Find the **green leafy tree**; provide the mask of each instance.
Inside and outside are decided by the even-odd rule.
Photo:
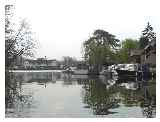
[[[91,37],[83,43],[84,51],[84,55],[85,61],[87,61],[92,68],[91,69],[92,71],[90,72],[98,73],[101,69],[102,65],[110,58],[111,58],[114,53],[114,52],[119,45],[119,40],[115,38],[115,36],[103,30],[97,30],[95,31],[94,32],[92,37]]]
[[[124,63],[129,63],[130,61],[130,54],[131,50],[138,49],[139,48],[139,44],[138,41],[130,38],[126,39],[122,42],[121,48],[118,52],[117,54],[119,59],[119,62]]]
[[[139,48],[139,44],[138,41],[130,38],[125,39],[122,43],[122,49],[123,49],[129,53],[132,51],[130,50],[137,49]]]

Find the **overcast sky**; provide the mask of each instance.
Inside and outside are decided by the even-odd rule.
[[[38,41],[40,45],[38,51],[37,49],[36,57],[42,57],[46,56],[51,59],[60,59],[64,56],[70,56],[75,57],[79,59],[83,56],[81,54],[82,43],[92,34],[94,30],[99,29],[103,29],[108,32],[115,35],[118,39],[122,40],[126,38],[131,38],[138,39],[140,36],[142,31],[145,27],[148,21],[150,22],[153,27],[155,31],[158,30],[160,18],[156,15],[158,4],[155,0],[112,0],[17,0],[13,0],[15,7],[15,14],[18,22],[20,18],[26,18],[29,22],[31,26],[33,32],[35,32]]]

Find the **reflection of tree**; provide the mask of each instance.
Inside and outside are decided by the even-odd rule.
[[[25,107],[30,108],[32,104],[33,100],[32,95],[25,95],[21,93],[22,89],[21,86],[22,86],[21,82],[18,82],[16,81],[14,76],[13,73],[8,73],[8,72],[4,75],[6,75],[5,88],[5,101],[6,113],[10,114],[8,113],[13,112],[13,111],[9,111],[11,110],[15,110],[14,111],[15,112],[18,112]]]
[[[115,92],[111,90],[111,91],[106,90],[106,86],[100,82],[96,82],[95,80],[88,80],[88,82],[85,82],[86,84],[85,83],[83,87],[85,90],[84,103],[88,104],[90,107],[91,108],[93,109],[93,113],[97,115],[105,115],[115,113],[113,112],[109,112],[110,107],[111,108],[115,108],[119,107],[118,103],[118,99],[115,97],[114,93]]]
[[[64,80],[63,84],[66,85],[74,85],[72,84],[76,82],[73,82],[72,75],[73,74],[68,73],[64,73],[63,76],[63,82]]]
[[[122,98],[121,102],[126,106],[128,107],[137,106],[138,106],[141,101],[142,97],[141,91],[140,93],[138,90],[134,90],[122,88],[119,88],[119,90],[121,94],[120,94]]]
[[[12,83],[11,79],[10,81],[11,77],[13,77],[13,74],[12,73],[8,74],[10,73],[5,73],[5,77],[6,75],[5,80],[5,101],[6,103],[5,104],[6,108],[11,108],[13,105],[14,98],[18,95],[18,90],[17,92],[18,84],[16,83]]]
[[[121,87],[120,84],[115,84],[107,89],[106,90],[106,85],[108,84],[104,84],[97,79],[98,80],[90,80],[92,79],[83,81],[78,81],[79,84],[83,84],[83,86],[82,88],[84,89],[83,94],[83,102],[89,106],[84,106],[92,109],[94,114],[99,115],[101,115],[114,114],[108,110],[111,109],[119,107],[119,103],[121,103],[128,107],[136,106],[140,106],[142,108],[143,114],[146,117],[154,117],[155,113],[156,103],[155,88],[152,88],[149,84],[149,88],[146,89],[145,86],[141,85],[144,87],[140,88],[137,88],[137,90],[127,89],[125,87]],[[154,87],[156,86],[154,85],[153,85]]]
[[[150,117],[154,117],[156,113],[155,108],[156,110],[156,96],[155,85],[153,84],[148,84],[150,83],[143,84],[143,81],[140,86],[142,87],[136,90],[126,89],[121,87],[120,89],[120,87],[118,88],[121,94],[120,94],[122,98],[122,100],[121,100],[124,105],[128,107],[136,106],[140,106],[142,108],[143,116],[148,117],[146,118]]]
[[[156,95],[155,86],[149,86],[151,87],[145,86],[143,89],[144,93],[143,91],[144,94],[143,95],[144,97],[142,103],[141,101],[141,106],[142,108],[143,114],[145,117],[150,118],[155,117],[156,113]]]

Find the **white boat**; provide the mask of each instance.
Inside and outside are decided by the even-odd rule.
[[[117,76],[117,73],[115,69],[116,69],[116,65],[110,65],[112,66],[108,66],[107,69],[103,69],[100,73],[100,75],[104,75],[109,76],[107,75],[112,76]]]
[[[138,71],[138,64],[118,64],[117,69],[116,67],[116,72],[117,72],[119,76],[125,75],[128,76],[136,76],[136,75]]]

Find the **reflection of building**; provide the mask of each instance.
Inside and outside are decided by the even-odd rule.
[[[62,80],[63,78],[62,79],[62,74],[61,74],[58,72],[22,72],[18,73],[15,73],[16,78],[18,81],[31,82],[50,82],[54,83],[58,80]]]

